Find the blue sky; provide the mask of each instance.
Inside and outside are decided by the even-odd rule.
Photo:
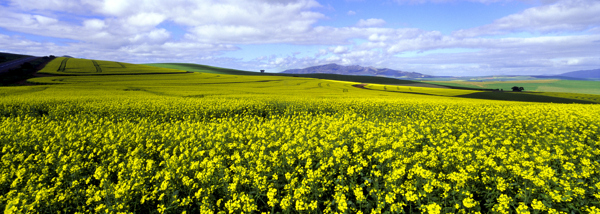
[[[482,75],[539,74],[555,74],[572,71],[600,68],[600,8],[600,1],[594,0],[340,0],[111,0],[7,0],[0,3],[0,51],[36,55],[60,55],[135,63],[185,62],[255,71],[263,69],[273,72],[331,63],[389,68],[435,75],[474,76]]]

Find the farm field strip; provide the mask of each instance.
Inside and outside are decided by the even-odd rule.
[[[478,92],[480,91],[472,90],[446,89],[440,88],[423,87],[405,86],[384,85],[376,84],[366,84],[365,88],[373,90],[395,92],[410,93],[430,95],[443,96],[453,96],[469,94]]]
[[[152,67],[152,66],[139,65],[126,63],[122,63],[107,61],[70,58],[59,57],[47,64],[39,73],[59,75],[113,75],[117,74],[121,75],[126,74],[157,74],[180,73],[184,73],[187,71],[173,69]]]
[[[96,61],[92,60],[92,64],[93,62],[95,69],[96,67],[96,72],[100,73],[101,71],[102,73],[102,68],[100,66]]]
[[[544,92],[567,93],[578,93],[595,94],[600,95],[600,81],[564,80],[549,79],[547,80],[530,80],[508,81],[484,81],[480,82],[460,81],[425,81],[423,82],[435,84],[458,87],[464,87],[478,89],[476,88],[498,89],[502,89],[505,91],[511,91],[511,87],[515,86],[524,87],[526,91]]]
[[[57,72],[65,72],[66,67],[67,63],[67,61],[71,58],[65,58],[61,60],[61,63],[58,69],[57,68]]]

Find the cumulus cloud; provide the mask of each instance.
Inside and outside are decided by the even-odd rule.
[[[372,18],[368,19],[361,19],[357,22],[356,26],[361,27],[375,27],[384,25],[386,23],[385,20],[381,19]]]
[[[330,51],[336,54],[340,54],[345,53],[349,50],[349,48],[345,46],[336,46],[338,47],[334,47],[330,48]]]
[[[600,22],[600,1],[578,0],[560,1],[554,4],[531,8],[527,9],[520,13],[507,16],[499,19],[488,25],[464,30],[459,30],[453,33],[455,36],[468,37],[508,33],[513,32],[538,32],[545,33],[549,32],[580,31],[593,27],[597,27]]]
[[[0,28],[14,32],[37,35],[42,37],[69,39],[66,44],[31,41],[18,36],[0,35],[0,46],[2,50],[36,55],[72,55],[81,57],[130,62],[193,62],[240,69],[255,70],[259,68],[270,70],[307,67],[326,63],[355,64],[366,66],[384,67],[440,75],[450,75],[456,72],[486,74],[500,71],[505,74],[542,73],[587,69],[600,67],[600,23],[596,14],[600,14],[600,3],[594,0],[546,1],[541,5],[499,19],[488,25],[457,31],[450,35],[435,31],[412,28],[385,28],[386,21],[382,19],[360,19],[354,26],[338,27],[318,25],[318,21],[328,17],[317,11],[321,6],[316,0],[229,0],[225,1],[209,0],[176,0],[166,1],[144,0],[49,0],[45,1],[29,0],[10,0],[7,6],[0,6]],[[252,60],[223,57],[222,53],[239,49],[236,45],[249,44],[283,44],[315,46],[314,52],[297,54],[295,49],[287,56],[262,56]],[[530,38],[498,36],[491,39],[480,35],[500,35],[514,32],[535,32],[541,34]],[[449,2],[444,0],[402,1],[398,3]],[[183,32],[172,31],[165,23],[179,27]],[[495,0],[472,0],[476,2],[489,3]],[[548,32],[567,32],[567,34],[548,34]],[[346,15],[355,15],[355,11],[348,11]],[[576,36],[569,32],[580,32]]]
[[[106,27],[106,23],[102,20],[98,19],[89,19],[83,21],[83,26],[85,29],[92,30],[100,30]]]
[[[422,4],[431,2],[434,3],[445,3],[463,1],[473,2],[482,3],[490,3],[501,2],[514,1],[512,0],[394,0],[394,2],[396,2],[400,4]]]
[[[10,0],[6,2],[11,6],[23,10],[47,11],[58,11],[69,12],[73,13],[78,11],[83,12],[85,6],[82,1],[76,0],[47,0],[43,1],[31,0]]]
[[[317,20],[324,18],[323,14],[309,11],[313,8],[322,6],[314,0],[290,0],[286,1],[256,0],[252,1],[240,0],[221,1],[211,0],[180,0],[164,1],[142,0],[104,0],[100,1],[80,0],[43,1],[43,3],[31,0],[12,0],[9,4],[10,8],[0,8],[3,15],[0,19],[0,26],[9,30],[47,36],[63,38],[79,38],[85,41],[90,36],[82,35],[81,29],[82,25],[88,29],[104,30],[104,34],[118,38],[139,36],[138,34],[157,30],[158,25],[167,20],[190,29],[188,38],[194,38],[200,41],[228,42],[230,38],[251,38],[245,41],[261,41],[281,34],[280,38],[308,31]],[[47,11],[57,11],[71,14],[88,13],[106,17],[102,19],[85,21],[79,25],[71,22],[61,22],[57,19],[37,14],[39,12],[50,13]],[[213,39],[225,37],[224,41],[217,41]],[[61,29],[60,35],[56,33],[57,29]],[[98,31],[89,33],[97,35]],[[131,40],[127,38],[122,41]],[[100,21],[104,22],[103,26]]]
[[[347,64],[356,64],[367,66],[384,67],[436,75],[492,75],[501,73],[506,75],[529,74],[556,74],[576,70],[582,70],[600,67],[600,54],[596,51],[600,48],[599,35],[559,36],[546,36],[530,38],[454,38],[450,36],[440,36],[438,32],[432,32],[427,36],[405,39],[409,37],[391,37],[385,42],[368,42],[357,45],[339,46],[332,47],[327,50],[320,50],[314,57],[302,58],[291,57],[269,68],[300,68],[330,63]],[[390,51],[389,47],[396,47],[398,50]],[[438,52],[438,50],[450,50],[447,52]],[[335,55],[327,55],[331,52]]]
[[[152,26],[152,27],[156,26],[161,23],[166,19],[166,16],[162,14],[156,13],[152,13],[142,12],[144,13],[139,13],[134,15],[127,18],[127,22],[129,25],[136,26]]]

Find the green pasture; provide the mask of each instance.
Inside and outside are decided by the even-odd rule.
[[[332,74],[296,74],[260,73],[202,65],[179,63],[171,63],[140,65],[106,61],[70,58],[61,57],[50,62],[40,73],[51,74],[56,76],[45,77],[30,79],[29,83],[46,85],[31,89],[7,90],[1,91],[0,95],[35,93],[39,91],[69,92],[66,94],[99,92],[113,96],[143,94],[151,94],[159,96],[199,97],[210,96],[238,96],[309,95],[322,97],[341,96],[357,97],[366,96],[403,96],[440,99],[444,97],[455,99],[474,99],[566,103],[600,103],[600,96],[594,95],[567,93],[538,93],[526,92],[522,93],[480,91],[471,86],[474,90],[454,89],[448,89],[435,84],[381,77],[340,75]],[[528,85],[520,84],[522,86],[528,89]],[[356,86],[363,84],[360,88]]]
[[[575,86],[577,82],[586,83],[588,88],[599,87],[590,85],[588,81],[565,81],[561,80],[529,81],[518,81],[498,83],[491,82],[463,84],[452,82],[447,88],[438,82],[428,83],[382,77],[327,74],[297,74],[261,73],[194,64],[170,63],[143,65],[106,61],[60,57],[50,62],[38,73],[53,75],[53,76],[28,79],[29,83],[44,86],[29,86],[12,89],[6,88],[0,92],[0,96],[8,96],[12,94],[46,93],[58,94],[97,93],[110,96],[126,96],[144,94],[151,94],[157,96],[188,97],[223,96],[304,96],[308,95],[320,97],[387,97],[420,97],[420,99],[438,99],[449,98],[453,99],[519,101],[565,103],[600,103],[600,95],[558,92],[532,92],[533,88]],[[501,88],[498,84],[505,84],[505,92],[497,92],[477,90],[484,88]],[[526,92],[513,93],[508,90],[514,85],[525,87]]]
[[[412,86],[408,85],[365,84],[360,82],[342,81],[300,77],[279,76],[233,75],[195,72],[197,73],[167,74],[126,75],[64,76],[54,76],[29,79],[30,83],[43,85],[30,88],[30,86],[0,91],[0,96],[15,94],[42,93],[51,93],[43,96],[55,96],[59,94],[75,95],[92,94],[99,96],[125,97],[146,95],[176,97],[189,97],[198,98],[210,96],[223,97],[252,96],[256,97],[263,96],[302,96],[325,97],[397,97],[425,99],[459,99],[467,101],[490,100],[567,103],[600,103],[600,95],[576,94],[572,93],[522,92],[489,92],[474,90],[450,89]]]
[[[184,73],[187,71],[165,68],[161,68],[150,66],[118,62],[72,58],[59,57],[50,62],[41,70],[37,73],[56,75],[64,75],[68,76],[75,75],[112,75],[135,74],[148,74],[171,73]]]
[[[61,94],[68,96],[83,96],[91,93],[100,96],[122,97],[139,96],[160,96],[190,98],[217,97],[258,97],[267,96],[271,97],[300,96],[323,97],[353,97],[376,96],[388,96],[389,93],[362,89],[352,86],[360,83],[297,77],[231,75],[208,73],[186,73],[182,74],[118,75],[84,76],[57,76],[34,78],[28,81],[41,86],[27,86],[17,89],[3,90],[0,94],[9,95],[13,93],[50,93],[52,97]],[[30,87],[36,87],[39,89],[26,89]],[[403,96],[398,94],[393,96]]]
[[[151,63],[149,64],[144,64],[144,65],[157,67],[164,68],[182,70],[193,72],[211,73],[216,74],[242,75],[261,75],[261,73],[257,72],[244,71],[240,70],[224,68],[210,66],[197,64],[187,63]]]
[[[502,89],[505,91],[511,91],[511,88],[515,86],[524,87],[525,91],[544,92],[574,93],[589,94],[600,94],[600,81],[568,80],[549,79],[547,80],[533,80],[511,81],[494,81],[480,82],[458,81],[423,81],[427,83],[453,87],[457,87],[477,89]]]
[[[202,65],[187,63],[154,63],[150,64],[143,64],[146,65],[164,68],[175,69],[196,72],[220,74],[239,75],[271,76],[301,77],[332,80],[365,83],[381,84],[402,85],[412,85],[422,87],[434,87],[438,88],[441,86],[409,80],[404,80],[392,78],[373,76],[362,76],[350,75],[328,74],[323,73],[307,74],[297,74],[275,73],[271,73],[267,72],[265,73],[246,71]]]

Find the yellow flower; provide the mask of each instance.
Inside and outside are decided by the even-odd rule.
[[[276,197],[277,193],[277,189],[273,188],[269,188],[269,190],[267,194],[269,200],[268,201],[269,206],[273,207],[278,203],[278,199]]]
[[[365,200],[365,196],[364,196],[362,188],[358,186],[355,186],[355,188],[353,190],[355,196],[357,201],[359,202],[363,202]]]
[[[516,210],[517,212],[517,214],[530,214],[529,208],[525,203],[521,202],[520,201],[519,205]]]
[[[535,210],[539,210],[543,211],[547,209],[546,208],[544,204],[540,201],[536,200],[538,199],[533,199],[532,204],[533,209]]]
[[[426,205],[422,205],[422,210],[424,207],[428,214],[440,214],[442,209],[441,206],[434,202],[435,203],[433,203]]]
[[[477,202],[471,198],[465,198],[464,200],[463,198],[463,202],[462,200],[464,206],[468,208],[471,208],[477,205]]]
[[[418,197],[416,194],[415,195],[413,191],[407,191],[405,195],[407,201],[415,201],[419,198]]]
[[[509,212],[509,203],[510,203],[512,199],[508,196],[506,194],[502,194],[498,199],[499,204],[496,204],[492,209],[492,211],[499,212],[503,214],[508,214]]]
[[[600,214],[600,209],[595,207],[596,206],[594,206],[586,208],[586,211],[591,214]]]

